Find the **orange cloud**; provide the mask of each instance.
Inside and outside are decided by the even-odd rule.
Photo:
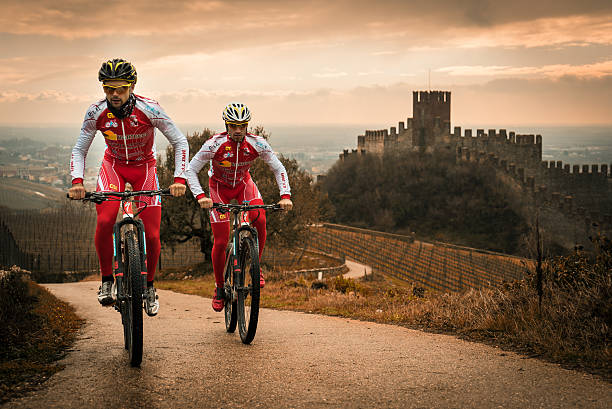
[[[608,76],[612,76],[612,60],[591,64],[577,65],[561,64],[547,65],[539,67],[529,66],[522,67],[500,66],[484,66],[480,65],[468,66],[456,66],[446,67],[436,70],[439,72],[444,72],[454,76],[510,77],[533,76],[540,77],[557,78],[565,76],[573,76],[581,78],[600,78]]]
[[[612,44],[612,19],[610,14],[602,16],[598,15],[580,15],[563,17],[545,18],[510,23],[497,26],[478,29],[470,28],[463,28],[457,29],[451,43],[459,47],[470,48],[495,47],[536,47],[565,45]]]

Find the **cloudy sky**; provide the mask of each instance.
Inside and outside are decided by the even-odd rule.
[[[514,126],[544,124],[612,124],[612,1],[539,0],[503,2],[494,0],[363,1],[359,0],[241,1],[166,1],[142,0],[93,2],[77,0],[0,0],[0,124],[80,123],[88,105],[103,96],[96,74],[103,60],[121,56],[133,62],[139,73],[137,93],[157,99],[178,123],[218,123],[222,106],[233,99],[250,104],[256,124],[377,124],[384,128],[412,115],[412,91],[431,88],[452,91],[452,125],[485,125]]]

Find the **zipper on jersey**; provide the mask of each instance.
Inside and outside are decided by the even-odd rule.
[[[239,157],[240,145],[240,141],[237,141],[236,156],[236,161],[234,177],[233,183],[232,187],[235,187],[236,182],[236,178],[238,165]]]
[[[130,163],[129,162],[128,151],[126,139],[126,135],[124,125],[124,119],[121,119],[122,128],[123,132],[123,137],[125,149],[126,157],[126,164]]]

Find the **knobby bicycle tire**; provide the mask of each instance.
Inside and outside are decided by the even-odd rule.
[[[244,344],[250,344],[255,336],[258,320],[260,296],[260,274],[259,257],[256,245],[252,237],[248,235],[243,237],[240,243],[239,256],[240,271],[237,283],[239,288],[237,304],[238,310],[238,326],[241,339]]]
[[[226,330],[229,334],[235,331],[237,323],[237,300],[232,300],[233,296],[234,280],[233,267],[230,261],[230,251],[226,251],[226,268],[224,274],[225,306],[224,310]]]
[[[125,258],[127,267],[125,273],[128,277],[124,281],[129,281],[129,286],[130,290],[127,304],[129,316],[129,333],[130,337],[129,352],[130,362],[131,366],[136,367],[140,365],[142,361],[143,343],[143,307],[142,303],[143,285],[141,276],[140,255],[139,248],[133,231],[126,231],[125,236],[126,247]]]

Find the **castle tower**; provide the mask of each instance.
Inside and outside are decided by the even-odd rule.
[[[446,135],[450,134],[450,109],[451,93],[447,91],[413,91],[413,98],[412,145],[421,149],[431,148],[436,145],[436,140]]]

